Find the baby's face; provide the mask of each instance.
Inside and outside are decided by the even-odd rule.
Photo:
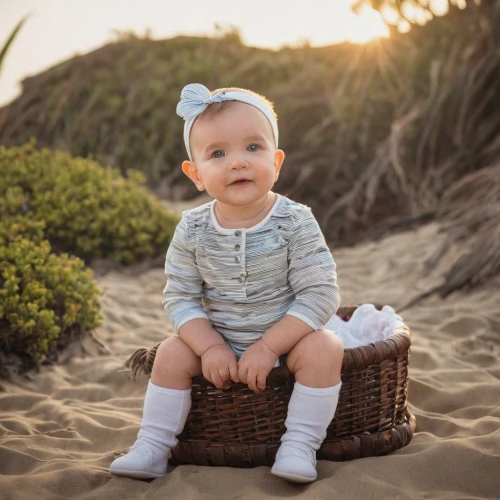
[[[233,101],[219,112],[203,117],[195,122],[191,130],[190,143],[193,158],[193,162],[185,162],[192,169],[194,176],[188,174],[200,190],[205,190],[218,201],[228,206],[239,206],[250,205],[268,194],[277,179],[283,159],[283,152],[275,148],[275,141],[271,125],[263,113],[253,106],[237,101]],[[184,164],[183,169],[187,173]]]

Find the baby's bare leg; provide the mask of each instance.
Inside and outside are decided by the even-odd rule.
[[[157,351],[154,362],[151,377],[151,381],[157,386],[174,389],[190,389],[192,384],[191,379],[195,376],[202,374],[201,360],[186,343],[177,336],[169,338],[162,342]]]
[[[287,364],[291,372],[294,373],[296,381],[303,385],[310,387],[324,388],[336,385],[340,382],[340,376],[344,353],[344,347],[342,341],[333,333],[322,328],[307,335],[298,342],[292,349],[288,355],[287,360]]]
[[[343,344],[333,333],[326,330],[317,330],[307,335],[295,345],[288,355],[287,362],[289,369],[295,374],[296,382],[289,402],[287,418],[285,422],[286,432],[281,439],[282,443],[278,451],[272,473],[294,482],[310,482],[316,480],[316,453],[326,436],[326,430],[334,416],[341,386],[340,377],[344,351]]]

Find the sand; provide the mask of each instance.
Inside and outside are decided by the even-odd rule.
[[[134,442],[140,421],[146,378],[133,384],[122,370],[124,360],[138,347],[148,347],[173,333],[161,307],[161,292],[164,285],[163,269],[157,268],[146,271],[112,271],[99,281],[104,291],[103,306],[105,321],[98,333],[110,352],[98,353],[89,342],[86,356],[79,347],[69,351],[60,365],[43,367],[41,372],[30,377],[16,376],[9,382],[1,381],[0,409],[0,499],[87,499],[261,499],[299,496],[305,499],[467,499],[500,498],[500,280],[496,279],[474,291],[453,294],[445,300],[433,296],[401,314],[414,333],[410,366],[409,403],[417,421],[417,431],[410,445],[390,455],[341,463],[321,461],[318,465],[318,481],[308,486],[291,485],[271,475],[268,468],[241,469],[188,466],[170,467],[167,476],[151,481],[141,481],[110,475],[106,469],[117,454],[126,450]],[[343,305],[370,302],[400,307],[417,294],[440,282],[442,271],[452,263],[446,258],[432,275],[423,278],[424,263],[444,239],[434,224],[417,230],[389,237],[377,243],[363,244],[351,249],[332,249],[337,260]]]

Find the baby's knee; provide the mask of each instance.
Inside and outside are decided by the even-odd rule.
[[[305,336],[292,350],[289,355],[290,360],[293,365],[299,363],[300,365],[307,364],[312,364],[318,367],[329,366],[337,367],[342,365],[344,353],[344,346],[341,340],[331,331],[324,329],[319,329]]]
[[[342,353],[343,355],[344,347],[342,341],[331,331],[324,329],[319,329],[306,336],[303,340],[305,348],[317,355],[324,353],[329,355]]]
[[[157,350],[153,366],[153,371],[179,371],[196,372],[200,362],[199,358],[186,343],[177,336],[172,336],[162,342]]]
[[[344,345],[341,339],[333,332],[329,330],[321,329],[322,337],[324,340],[324,348],[335,354],[341,356],[343,359],[344,351]]]

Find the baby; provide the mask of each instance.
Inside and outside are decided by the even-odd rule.
[[[207,191],[214,201],[183,213],[167,253],[165,266],[167,278],[163,303],[167,315],[177,334],[165,340],[158,348],[145,398],[143,416],[137,440],[128,454],[115,460],[110,467],[111,473],[137,478],[155,478],[166,474],[168,453],[177,443],[176,437],[182,430],[190,410],[192,377],[201,374],[218,388],[227,388],[230,382],[242,382],[255,392],[265,390],[267,377],[273,367],[285,362],[296,379],[285,423],[286,428],[271,473],[294,482],[306,483],[316,480],[316,453],[325,437],[327,428],[335,414],[341,384],[340,375],[344,350],[342,342],[331,332],[322,328],[338,309],[339,299],[335,263],[310,209],[271,191],[284,161],[284,152],[278,148],[278,126],[272,104],[263,97],[245,89],[227,88],[211,92],[201,84],[190,84],[183,89],[176,113],[185,119],[184,138],[189,160],[183,162],[182,169],[200,191]]]

